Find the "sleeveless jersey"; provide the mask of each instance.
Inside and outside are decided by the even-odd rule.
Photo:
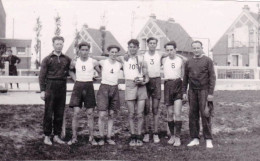
[[[176,56],[174,59],[170,59],[169,57],[165,58],[165,60],[163,66],[164,75],[165,79],[174,79],[181,78],[182,66],[182,59]]]
[[[138,65],[136,57],[130,57],[128,61],[124,61],[124,65],[123,70],[124,68],[124,73],[125,79],[132,80],[133,80],[137,77],[142,77],[142,75],[143,74],[139,73],[138,69]],[[138,56],[138,61],[139,63],[143,61],[143,58],[140,56]]]
[[[76,61],[75,67],[76,71],[76,81],[85,82],[93,81],[94,69],[93,63],[93,59],[89,57],[86,62],[82,61],[79,57]]]
[[[150,55],[148,52],[148,50],[144,55],[144,61],[146,61],[148,70],[148,74],[149,78],[153,78],[160,77],[160,73],[161,59],[161,55],[156,51],[154,55]]]
[[[120,63],[116,61],[114,64],[110,63],[108,59],[107,59],[103,61],[102,68],[102,79],[101,83],[103,84],[112,85],[117,85],[118,83],[119,74],[121,66],[121,64]]]

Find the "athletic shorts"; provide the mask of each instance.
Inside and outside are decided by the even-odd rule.
[[[114,110],[114,111],[118,110],[120,104],[119,99],[119,94],[118,85],[113,85],[115,86],[105,84],[101,84],[98,91],[97,96],[97,107],[99,111],[101,111]]]
[[[72,107],[80,107],[80,109],[83,105],[82,104],[84,103],[84,107],[87,108],[94,108],[96,106],[96,102],[94,89],[93,82],[82,82],[76,81],[73,88],[72,95],[71,97],[69,106]]]
[[[160,99],[161,97],[161,77],[157,77],[155,78],[149,78],[149,82],[146,84],[147,92],[148,97],[151,97],[156,99]]]
[[[179,77],[179,79],[171,80],[166,80],[164,84],[164,101],[165,105],[169,105],[167,106],[173,105],[175,100],[181,99],[182,101],[182,81]]]
[[[125,99],[126,101],[135,100],[143,100],[147,99],[147,93],[146,86],[144,85],[136,85],[134,81],[132,80],[125,80],[125,87],[126,85],[125,92]]]

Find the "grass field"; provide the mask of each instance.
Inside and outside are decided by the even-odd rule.
[[[55,144],[52,146],[43,145],[42,124],[44,106],[14,106],[0,105],[0,160],[69,160],[161,160],[166,160],[170,161],[175,160],[235,160],[243,160],[247,161],[260,160],[260,99],[260,91],[219,91],[215,93],[215,116],[213,119],[214,149],[205,149],[205,141],[201,138],[201,144],[197,147],[188,148],[186,145],[189,141],[188,122],[188,108],[186,104],[183,109],[183,118],[184,122],[182,130],[181,140],[183,145],[177,148],[167,144],[167,139],[165,137],[165,123],[163,117],[165,117],[165,109],[162,104],[160,108],[161,110],[160,135],[161,141],[159,144],[149,143],[141,147],[130,147],[128,144],[129,133],[127,119],[127,109],[122,105],[120,110],[117,115],[114,128],[117,145],[113,146],[106,145],[102,147],[98,146],[93,147],[88,144],[88,134],[86,112],[84,111],[80,114],[79,143],[72,146]],[[67,118],[67,135],[65,139],[69,140],[71,136],[71,125],[72,109],[66,108]],[[97,118],[97,114],[95,114],[95,132],[98,136]]]

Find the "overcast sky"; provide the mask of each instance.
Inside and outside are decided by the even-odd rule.
[[[91,28],[99,28],[102,23],[101,16],[105,15],[106,19],[105,20],[106,29],[111,31],[111,32],[126,50],[126,43],[131,37],[131,30],[133,33],[133,37],[135,38],[147,21],[152,12],[156,15],[157,19],[166,20],[170,18],[174,18],[176,22],[180,24],[188,33],[192,38],[207,38],[202,40],[206,43],[210,39],[210,47],[213,47],[220,38],[242,11],[243,6],[247,4],[252,12],[257,12],[257,2],[249,1],[201,1],[197,0],[181,1],[166,0],[150,1],[94,1],[72,0],[2,0],[5,9],[7,22],[6,27],[6,38],[13,38],[13,29],[14,31],[14,38],[33,39],[35,38],[35,33],[33,29],[35,25],[37,16],[40,16],[43,25],[42,34],[42,52],[44,57],[52,50],[51,39],[53,37],[55,28],[54,22],[54,18],[58,13],[61,17],[62,24],[61,31],[61,35],[65,37],[64,53],[72,42],[74,37],[76,26],[79,30],[83,24],[87,24]],[[131,18],[134,12],[135,17],[134,24]],[[33,47],[31,52],[34,52]]]

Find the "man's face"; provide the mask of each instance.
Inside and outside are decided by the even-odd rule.
[[[138,51],[139,47],[135,45],[132,43],[131,42],[128,46],[128,50],[131,55],[136,55]]]
[[[116,48],[112,48],[111,50],[110,48],[109,54],[109,58],[113,60],[117,60],[116,59],[118,53],[118,49]]]
[[[167,53],[168,53],[170,58],[174,58],[176,54],[176,48],[175,50],[173,45],[167,45],[165,49]]]
[[[12,52],[11,51],[7,51],[8,56],[9,55],[12,55]]]
[[[79,48],[79,53],[81,58],[88,58],[89,52],[90,50],[88,46],[81,46],[80,50]]]
[[[192,49],[195,57],[200,57],[203,53],[202,47],[200,43],[193,43],[192,45]]]
[[[60,53],[62,51],[64,42],[61,40],[55,40],[53,44],[54,50],[56,52]]]
[[[155,51],[157,46],[157,41],[155,40],[150,40],[148,43],[148,47],[150,51]]]

